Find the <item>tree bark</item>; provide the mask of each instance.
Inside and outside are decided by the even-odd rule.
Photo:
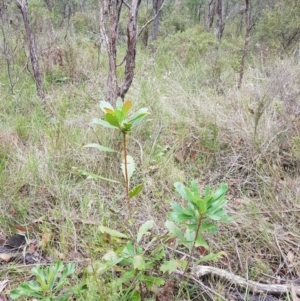
[[[245,14],[246,22],[246,31],[244,43],[243,52],[240,67],[238,85],[238,89],[240,89],[242,85],[244,73],[245,58],[246,58],[248,52],[248,48],[250,37],[250,32],[253,26],[253,24],[251,24],[251,20],[250,3],[251,0],[245,0],[245,5],[246,5],[244,13]]]
[[[226,7],[222,6],[225,4],[222,2],[226,0],[218,0],[217,5],[217,27],[218,31],[217,36],[219,41],[221,41],[222,38],[225,25],[224,18],[225,20],[224,12],[224,8]]]
[[[209,24],[209,28],[211,28],[214,22],[214,19],[216,7],[216,0],[209,0],[208,7],[209,12],[208,10]]]
[[[21,13],[23,18],[29,49],[31,62],[33,70],[35,82],[36,83],[37,93],[42,100],[45,96],[42,84],[42,80],[38,59],[37,50],[34,38],[31,30],[30,23],[28,15],[28,4],[27,0],[22,0],[22,2],[15,0],[15,2]]]
[[[134,75],[135,64],[136,50],[136,44],[138,36],[137,23],[138,11],[141,1],[142,0],[133,0],[132,2],[127,28],[127,51],[125,61],[126,61],[125,66],[125,78],[118,92],[118,96],[124,99],[125,95],[132,83]]]
[[[121,64],[117,65],[117,46],[119,23],[121,10],[124,3],[124,0],[99,0],[100,10],[100,39],[105,45],[107,50],[109,62],[109,72],[107,82],[106,100],[114,105],[118,97],[124,98],[133,81],[135,65],[136,49],[136,44],[138,37],[137,22],[138,12],[141,0],[132,0],[131,5],[125,5],[129,7],[129,16],[127,24],[127,49],[125,58]],[[123,82],[119,85],[117,78],[117,68],[124,63],[125,61],[125,69]]]
[[[153,41],[157,39],[158,34],[159,30],[160,14],[159,15],[160,8],[162,4],[162,1],[160,0],[153,0],[153,21],[152,25],[151,40]]]

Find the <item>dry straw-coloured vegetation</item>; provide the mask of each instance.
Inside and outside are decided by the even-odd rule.
[[[222,43],[218,47],[213,35],[195,26],[186,37],[184,31],[162,41],[158,40],[150,50],[139,44],[137,50],[135,79],[126,98],[131,99],[135,108],[147,107],[151,114],[129,135],[128,152],[135,158],[137,170],[132,179],[133,183],[144,183],[143,192],[132,201],[134,225],[130,229],[132,234],[147,220],[154,220],[153,235],[165,233],[164,223],[172,201],[180,199],[172,186],[175,181],[187,183],[194,179],[203,191],[208,184],[214,188],[225,182],[229,185],[227,208],[234,221],[220,226],[217,234],[206,237],[212,252],[224,251],[227,255],[209,264],[257,282],[278,284],[292,281],[296,287],[300,272],[299,259],[300,239],[299,223],[300,201],[300,79],[299,59],[289,53],[278,56],[275,51],[263,55],[254,44],[250,48],[241,89],[236,88],[238,78],[237,65],[239,61],[237,48],[241,49],[244,40],[240,36],[235,39],[225,30]],[[121,159],[110,153],[103,153],[82,146],[88,143],[97,143],[121,150],[119,134],[90,124],[92,118],[103,116],[97,103],[105,97],[107,61],[97,45],[82,34],[79,26],[87,26],[83,15],[77,15],[69,32],[68,40],[64,39],[65,32],[55,31],[53,51],[44,58],[44,82],[46,97],[42,101],[36,96],[34,83],[30,75],[24,68],[25,54],[15,54],[16,66],[12,71],[13,91],[5,69],[6,60],[1,60],[0,83],[0,184],[1,189],[0,216],[0,237],[7,237],[24,228],[38,255],[48,264],[50,259],[76,262],[79,271],[70,281],[74,284],[87,277],[90,285],[87,296],[78,297],[78,300],[119,300],[105,283],[106,279],[96,280],[84,272],[86,266],[107,252],[106,238],[98,230],[98,224],[127,233],[128,214],[122,185],[87,179],[72,168],[81,168],[108,178],[122,180],[119,165]],[[247,300],[251,293],[215,275],[209,275],[201,278],[205,286],[187,279],[183,286],[175,287],[168,283],[173,300]],[[10,279],[6,292],[28,279],[27,270],[22,263],[7,263],[1,260],[0,279]],[[274,300],[297,300],[291,291],[291,297],[268,296]],[[203,255],[199,249],[192,255],[197,258]],[[189,253],[181,248],[178,257]],[[47,40],[38,41],[46,47]],[[199,51],[193,45],[202,45]]]

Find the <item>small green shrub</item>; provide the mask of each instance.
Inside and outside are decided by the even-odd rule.
[[[75,296],[84,293],[88,287],[84,284],[80,284],[75,286],[70,287],[67,283],[67,278],[75,273],[75,263],[69,263],[65,265],[59,260],[55,265],[49,266],[44,269],[40,266],[35,266],[31,271],[32,275],[36,276],[36,280],[32,280],[21,284],[15,289],[11,291],[9,295],[12,300],[15,300],[23,296],[37,298],[46,301],[65,301],[70,300],[70,296]]]

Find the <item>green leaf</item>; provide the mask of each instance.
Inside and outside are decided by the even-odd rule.
[[[184,236],[184,240],[180,242],[183,244],[189,249],[189,251],[190,253],[192,249],[194,244],[195,238],[195,232],[196,231],[192,230],[187,229]]]
[[[180,182],[176,182],[175,181],[174,186],[177,191],[185,200],[190,201],[190,199],[187,193],[186,192],[185,186],[181,183]]]
[[[197,220],[197,218],[195,210],[194,210],[187,208],[186,209],[182,208],[180,204],[176,203],[172,203],[171,206],[172,207],[174,211],[172,212],[168,212],[168,214],[167,214],[169,218],[176,222],[183,222],[189,220]]]
[[[141,192],[143,188],[143,184],[140,184],[136,186],[131,190],[129,192],[129,197],[131,198],[137,195]]]
[[[120,110],[121,108],[122,110],[123,102],[123,101],[121,97],[118,97],[116,103],[116,108]]]
[[[201,232],[199,232],[195,242],[195,245],[196,247],[201,246],[205,248],[206,249],[210,248],[209,247],[203,236]]]
[[[162,278],[153,276],[142,275],[139,277],[139,281],[143,282],[144,283],[149,287],[150,287],[150,288],[154,286],[154,285],[159,286],[163,285],[165,282]]]
[[[127,116],[128,113],[132,106],[132,101],[130,100],[126,100],[123,105],[122,107],[122,111],[125,116]]]
[[[220,258],[225,255],[226,257],[226,253],[222,251],[221,252],[215,253],[211,253],[201,258],[200,260],[196,261],[196,264],[198,264],[202,262],[212,261]]]
[[[119,128],[120,128],[120,124],[118,120],[117,116],[113,115],[109,113],[108,112],[105,116],[105,120],[112,126]]]
[[[41,287],[37,285],[37,283],[33,281],[28,281],[28,282],[21,284],[15,289],[11,291],[10,292],[10,298],[14,300],[22,296],[35,297],[40,299],[43,298],[43,293]]]
[[[133,259],[133,266],[135,270],[145,270],[146,267],[144,259],[142,255],[135,255]]]
[[[82,175],[87,176],[87,179],[96,179],[103,180],[114,183],[120,183],[119,181],[111,179],[106,178],[99,175],[88,172],[82,169],[80,169],[76,167],[73,167],[71,168]]]
[[[222,197],[225,196],[226,193],[228,189],[228,185],[226,184],[222,184],[220,188],[212,195],[210,200],[209,202],[210,204],[216,201]]]
[[[59,291],[65,283],[68,276],[73,275],[75,272],[75,263],[68,263],[64,266],[61,261],[60,262],[56,264],[55,269],[54,281],[52,285],[52,287],[53,287],[60,272],[63,271],[61,274],[60,278],[56,285],[55,286],[55,291]]]
[[[154,221],[153,220],[149,220],[147,221],[142,225],[141,226],[138,231],[137,238],[137,243],[139,243],[142,238],[142,236],[148,232],[148,230],[152,228],[153,226]]]
[[[111,229],[107,227],[101,225],[101,226],[98,227],[99,231],[102,233],[106,233],[114,237],[121,238],[128,238],[128,236],[116,230]]]
[[[93,118],[95,119],[92,119],[91,123],[93,124],[97,124],[107,128],[115,129],[119,129],[117,128],[119,127],[113,126],[111,124],[104,120],[97,118]]]
[[[97,274],[102,274],[109,270],[110,269],[115,265],[110,262],[106,262],[104,263],[98,260],[98,261],[93,262],[93,265],[91,265],[87,266],[86,271],[88,274],[93,275],[96,273]],[[123,258],[120,258],[120,262],[122,259]],[[117,261],[116,265],[118,263]]]
[[[111,148],[104,146],[101,145],[96,143],[91,143],[83,146],[85,148],[96,148],[101,151],[110,152],[117,152]]]
[[[147,108],[142,108],[137,111],[130,117],[126,120],[127,123],[131,123],[133,127],[134,126],[138,125],[149,113]]]
[[[141,298],[140,292],[136,290],[134,291],[133,291],[131,295],[130,300],[135,301],[139,301],[143,300]]]
[[[133,278],[135,275],[136,271],[134,269],[130,269],[132,270],[129,270],[123,273],[122,275],[122,279],[126,281],[133,279]]]
[[[124,121],[123,125],[124,129],[122,129],[126,132],[129,132],[131,130],[132,124],[130,123],[125,123]]]
[[[180,228],[179,227],[175,225],[175,223],[171,221],[166,221],[165,223],[165,227],[169,230],[170,234],[172,234],[173,237],[176,237],[180,239],[181,240],[185,240],[184,235]]]
[[[160,270],[161,271],[164,273],[168,272],[170,274],[176,270],[181,264],[178,260],[173,259],[169,261],[166,261],[161,265]]]
[[[133,244],[129,241],[126,244],[126,245],[122,252],[122,256],[127,257],[133,257],[135,255],[134,250]]]
[[[85,284],[79,284],[77,285],[76,285],[63,291],[63,293],[59,295],[58,299],[56,300],[62,301],[64,300],[69,301],[70,299],[70,295],[76,295],[85,293],[88,289],[88,286]]]
[[[128,181],[130,181],[130,179],[133,174],[135,170],[135,165],[133,157],[129,156],[128,154],[127,157],[127,167]],[[121,163],[121,167],[124,177],[124,179],[126,179],[125,174],[125,163],[123,158],[123,163]]]
[[[109,110],[114,111],[114,108],[113,107],[109,102],[105,101],[100,101],[99,106],[100,104],[100,108],[105,114],[107,113],[105,109],[106,108],[111,109]]]
[[[119,124],[120,125],[121,125],[125,117],[122,111],[117,109],[114,111],[114,112]]]

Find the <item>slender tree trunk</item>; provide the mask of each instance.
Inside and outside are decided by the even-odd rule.
[[[159,11],[162,4],[162,1],[160,0],[153,0],[153,21],[152,26],[151,39],[152,41],[156,40],[158,35],[159,29],[160,16]]]
[[[122,62],[117,66],[117,46],[119,23],[121,10],[124,3],[123,0],[99,0],[100,10],[100,39],[105,45],[107,50],[109,62],[109,72],[107,80],[107,85],[106,100],[114,105],[118,97],[124,98],[133,80],[135,67],[136,45],[138,37],[137,20],[139,7],[142,0],[132,0],[130,5],[126,4],[128,10],[129,7],[129,17],[127,23],[127,48],[126,55]],[[124,78],[121,84],[118,83],[117,76],[117,68],[124,63],[125,61],[125,71]]]
[[[28,4],[27,0],[22,0],[22,2],[15,0],[15,2],[17,6],[20,10],[23,18],[27,38],[29,47],[30,57],[34,75],[37,91],[38,96],[43,99],[45,96],[42,84],[42,80],[38,59],[37,50],[34,38],[30,27],[30,23],[28,15]]]
[[[251,0],[245,0],[245,3],[246,5],[244,13],[245,13],[246,25],[246,31],[244,43],[243,52],[240,67],[238,85],[238,89],[240,89],[242,85],[244,73],[245,58],[246,58],[248,52],[248,48],[250,37],[250,32],[253,26],[253,24],[251,24],[251,20],[250,3]]]
[[[223,1],[225,0],[217,0],[217,27],[218,31],[217,36],[219,41],[221,41],[222,38],[225,25],[224,18],[224,10]]]
[[[137,22],[138,12],[141,0],[133,0],[132,2],[127,28],[127,51],[125,61],[125,78],[120,88],[118,95],[124,100],[125,95],[130,87],[132,83],[134,75],[135,64],[136,50],[136,45],[138,37],[138,31]]]
[[[216,7],[216,0],[209,0],[208,5],[208,10],[209,24],[209,28],[211,28],[214,22],[214,19]]]
[[[8,20],[7,16],[5,19],[5,6],[3,3],[0,7],[1,30],[3,38],[3,57],[6,63],[7,70],[7,74],[9,79],[11,93],[15,92],[14,91],[14,83],[12,77],[11,67],[12,61],[12,49],[10,49],[9,40],[9,34],[6,29],[7,29],[8,24]]]

